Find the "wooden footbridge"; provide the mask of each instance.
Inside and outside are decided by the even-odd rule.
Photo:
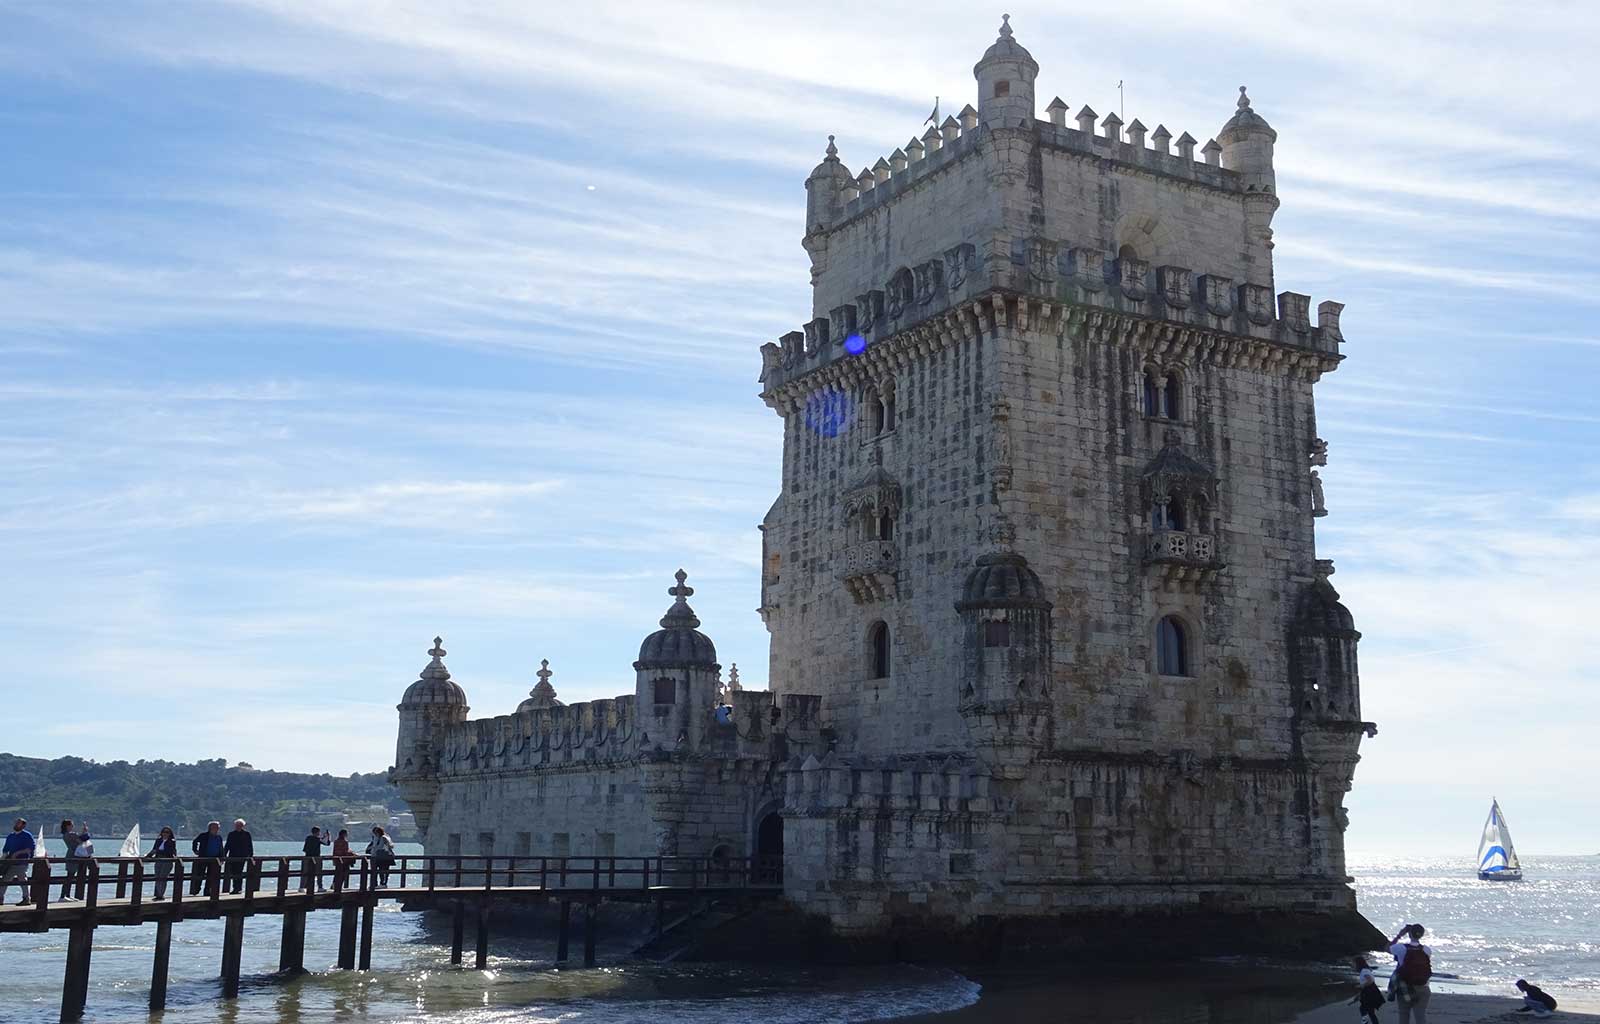
[[[154,862],[133,858],[36,858],[30,862],[29,904],[0,906],[0,932],[69,931],[60,1020],[80,1020],[86,1003],[96,927],[156,924],[149,1002],[153,1011],[165,1007],[172,926],[187,918],[224,920],[221,972],[224,999],[238,994],[245,919],[272,914],[282,918],[279,972],[304,972],[305,917],[316,910],[337,910],[341,916],[338,968],[370,970],[374,909],[379,900],[399,900],[409,909],[442,909],[452,914],[452,964],[461,964],[468,917],[475,922],[475,965],[487,967],[491,905],[559,903],[556,963],[568,962],[571,910],[576,903],[583,914],[583,962],[594,966],[596,917],[601,902],[654,903],[658,935],[669,903],[692,906],[717,898],[735,898],[739,903],[781,895],[781,868],[749,859],[673,857],[399,856],[383,874],[367,857],[348,858],[289,856],[229,860],[185,858]],[[172,866],[158,879],[156,864]]]

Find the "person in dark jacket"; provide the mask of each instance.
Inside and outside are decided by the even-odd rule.
[[[246,822],[242,819],[236,819],[233,824],[233,828],[224,839],[224,855],[226,859],[226,872],[227,886],[225,891],[237,894],[243,890],[245,872],[250,859],[253,855],[253,841],[251,833],[246,830]]]
[[[302,889],[309,891],[322,891],[325,887],[322,877],[321,862],[322,847],[331,845],[333,839],[318,827],[313,826],[303,843]]]
[[[6,834],[3,850],[0,854],[0,906],[4,906],[5,891],[14,881],[21,890],[20,906],[30,904],[29,889],[29,872],[36,850],[35,836],[26,829],[27,821],[20,817],[14,820],[12,832]]]
[[[168,883],[168,878],[178,857],[174,831],[169,827],[164,826],[154,841],[151,850],[146,854],[144,859],[152,861],[155,871],[155,890],[154,897],[157,901],[164,897]]]
[[[87,859],[78,857],[78,849],[83,842],[87,831],[86,826],[83,832],[75,831],[73,820],[65,819],[60,824],[61,839],[64,844],[67,861],[60,896],[60,900],[83,899],[86,886],[86,879],[88,868]],[[76,896],[72,893],[75,882],[77,891]]]
[[[195,857],[208,859],[195,862],[191,882],[190,895],[200,894],[203,883],[206,896],[212,895],[217,883],[217,859],[224,854],[224,839],[220,830],[220,821],[210,821],[206,831],[196,836],[191,844],[192,851]]]
[[[1520,979],[1514,984],[1524,997],[1524,1006],[1516,1012],[1532,1012],[1534,1016],[1542,1017],[1547,1016],[1557,1008],[1557,1001],[1551,996],[1538,987],[1529,983],[1525,980]]]

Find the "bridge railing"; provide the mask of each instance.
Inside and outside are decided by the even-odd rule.
[[[240,858],[37,857],[31,860],[27,891],[36,913],[63,902],[92,909],[111,899],[135,909],[157,903],[202,908],[219,906],[225,896],[239,895],[246,904],[262,898],[313,898],[318,891],[373,893],[475,889],[489,891],[510,889],[618,893],[661,889],[698,890],[773,888],[782,884],[779,859],[671,856],[398,855],[386,867],[359,853],[345,857],[301,855]]]

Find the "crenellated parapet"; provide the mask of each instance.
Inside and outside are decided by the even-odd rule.
[[[634,696],[629,694],[613,698],[521,711],[514,714],[462,722],[447,729],[439,738],[436,771],[440,777],[446,778],[577,762],[616,762],[636,756],[639,748]]]
[[[1274,296],[1269,287],[1179,266],[1151,267],[1147,261],[1110,255],[1095,247],[1031,237],[1014,241],[1006,257],[981,260],[973,245],[957,245],[936,259],[895,272],[881,289],[875,289],[761,348],[763,396],[771,406],[805,399],[819,388],[846,381],[873,381],[964,336],[987,336],[999,326],[1057,331],[1074,321],[1095,326],[1126,325],[1122,333],[1165,350],[1180,345],[1198,348],[1203,356],[1332,371],[1342,357],[1341,302],[1323,301],[1313,323],[1310,296],[1285,290]],[[920,290],[917,281],[938,282]]]

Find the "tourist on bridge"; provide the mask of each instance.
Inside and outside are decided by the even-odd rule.
[[[252,834],[246,829],[246,822],[242,819],[236,819],[233,823],[233,828],[224,841],[224,855],[226,859],[226,875],[228,886],[227,891],[238,895],[243,889],[245,872],[250,858],[254,855]]]
[[[160,830],[152,845],[151,849],[143,859],[152,861],[155,871],[155,888],[154,899],[159,900],[164,898],[170,875],[178,855],[174,832],[171,827],[164,826]]]
[[[60,825],[61,838],[65,847],[66,871],[60,895],[61,900],[84,899],[88,872],[88,861],[94,856],[86,821],[81,832],[75,831],[73,820],[64,819]],[[87,855],[82,851],[87,843]]]
[[[20,817],[14,820],[12,830],[5,838],[3,849],[0,853],[0,905],[4,905],[5,891],[14,880],[22,891],[19,905],[29,905],[29,868],[36,849],[36,843],[33,834],[26,829],[27,821]]]
[[[349,841],[349,830],[341,827],[332,845],[332,855],[334,862],[334,879],[333,888],[335,892],[342,892],[347,886],[352,862],[354,858]]]
[[[389,876],[395,857],[394,845],[382,826],[375,826],[371,828],[372,838],[367,845],[365,852],[370,858],[375,877],[374,886],[378,888],[387,887]]]
[[[321,891],[326,889],[322,880],[321,863],[321,847],[331,845],[331,839],[320,827],[312,826],[308,835],[303,843],[303,860],[302,889],[308,891]]]
[[[190,895],[200,895],[203,882],[205,895],[212,895],[217,885],[218,859],[223,855],[225,840],[221,833],[220,821],[210,821],[205,832],[196,836],[190,846],[195,857],[207,859],[195,863],[191,878]]]

